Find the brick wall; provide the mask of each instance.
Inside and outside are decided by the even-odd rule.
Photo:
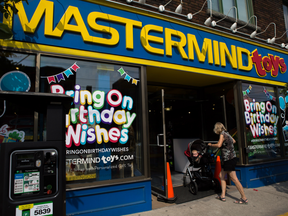
[[[278,37],[282,36],[285,31],[286,31],[285,26],[283,10],[283,4],[281,0],[276,1],[266,0],[255,0],[253,1],[254,13],[258,19],[258,24],[261,28],[263,32],[270,22],[274,22],[277,26],[276,31],[276,37]],[[274,31],[274,25],[270,25],[266,32],[262,34],[261,35],[262,38],[273,37]],[[284,42],[285,42],[286,36],[285,34],[282,39],[276,41],[277,43]]]

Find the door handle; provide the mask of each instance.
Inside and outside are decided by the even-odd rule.
[[[164,147],[164,145],[160,145],[159,141],[159,137],[164,135],[162,134],[158,134],[157,137],[157,146],[162,147]],[[168,146],[167,143],[166,146]]]
[[[164,147],[164,145],[160,145],[159,141],[159,137],[164,135],[162,134],[157,134],[157,146],[162,147]]]

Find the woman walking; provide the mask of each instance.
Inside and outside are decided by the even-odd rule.
[[[231,179],[234,183],[236,187],[241,195],[240,199],[234,202],[234,203],[239,204],[248,204],[248,200],[245,195],[244,192],[243,188],[237,177],[235,169],[237,161],[236,159],[236,155],[233,144],[236,142],[226,130],[226,129],[222,123],[218,122],[217,122],[214,127],[214,132],[219,135],[220,135],[219,140],[217,144],[214,144],[208,143],[208,146],[219,148],[221,149],[222,155],[222,159],[224,162],[221,171],[219,175],[221,181],[221,185],[222,191],[221,195],[216,197],[218,199],[224,202],[226,201],[225,197],[226,187],[225,175],[228,173]]]

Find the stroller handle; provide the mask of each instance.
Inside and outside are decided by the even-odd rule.
[[[218,141],[202,141],[206,144],[211,143],[218,143]]]
[[[208,143],[218,143],[218,141],[203,141],[208,147]],[[214,157],[217,155],[220,149],[221,148],[218,148],[212,152],[214,152]]]

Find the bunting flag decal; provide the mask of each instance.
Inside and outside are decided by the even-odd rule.
[[[69,69],[67,69],[64,73],[67,78],[69,78],[70,75],[73,75],[73,72]]]
[[[125,72],[123,68],[121,67],[122,68],[118,69],[118,71],[121,75],[121,76],[125,74]]]
[[[269,93],[268,92],[265,88],[266,87],[263,87],[263,91],[268,99],[271,100],[276,101],[276,97],[273,96]]]
[[[81,68],[76,64],[76,61],[74,64],[64,71],[60,73],[54,75],[48,76],[41,76],[41,78],[47,78],[47,80],[49,84],[53,82],[56,83],[56,78],[59,83],[62,80],[66,81],[65,80],[64,73],[65,75],[68,79],[70,75],[74,75],[72,71],[76,72],[76,71]]]
[[[124,80],[127,80],[129,83],[132,78],[132,84],[133,84],[137,85],[139,81],[139,80],[136,79],[127,74],[127,73],[121,66],[121,68],[117,70],[119,72],[121,76],[125,75]]]
[[[128,81],[129,82],[131,78],[127,73],[124,79]]]
[[[47,77],[48,83],[50,84],[52,82],[56,83],[55,77],[53,76],[49,77]]]
[[[252,87],[250,84],[249,86],[246,90],[242,92],[244,97],[246,95],[247,95],[248,93],[249,95],[252,89]]]
[[[137,84],[138,80],[134,79],[132,80],[132,84],[138,85]]]
[[[77,69],[81,68],[76,64],[76,61],[71,67],[76,73]]]
[[[65,79],[62,73],[58,74],[56,76],[58,82],[62,81],[60,80],[65,80]]]

